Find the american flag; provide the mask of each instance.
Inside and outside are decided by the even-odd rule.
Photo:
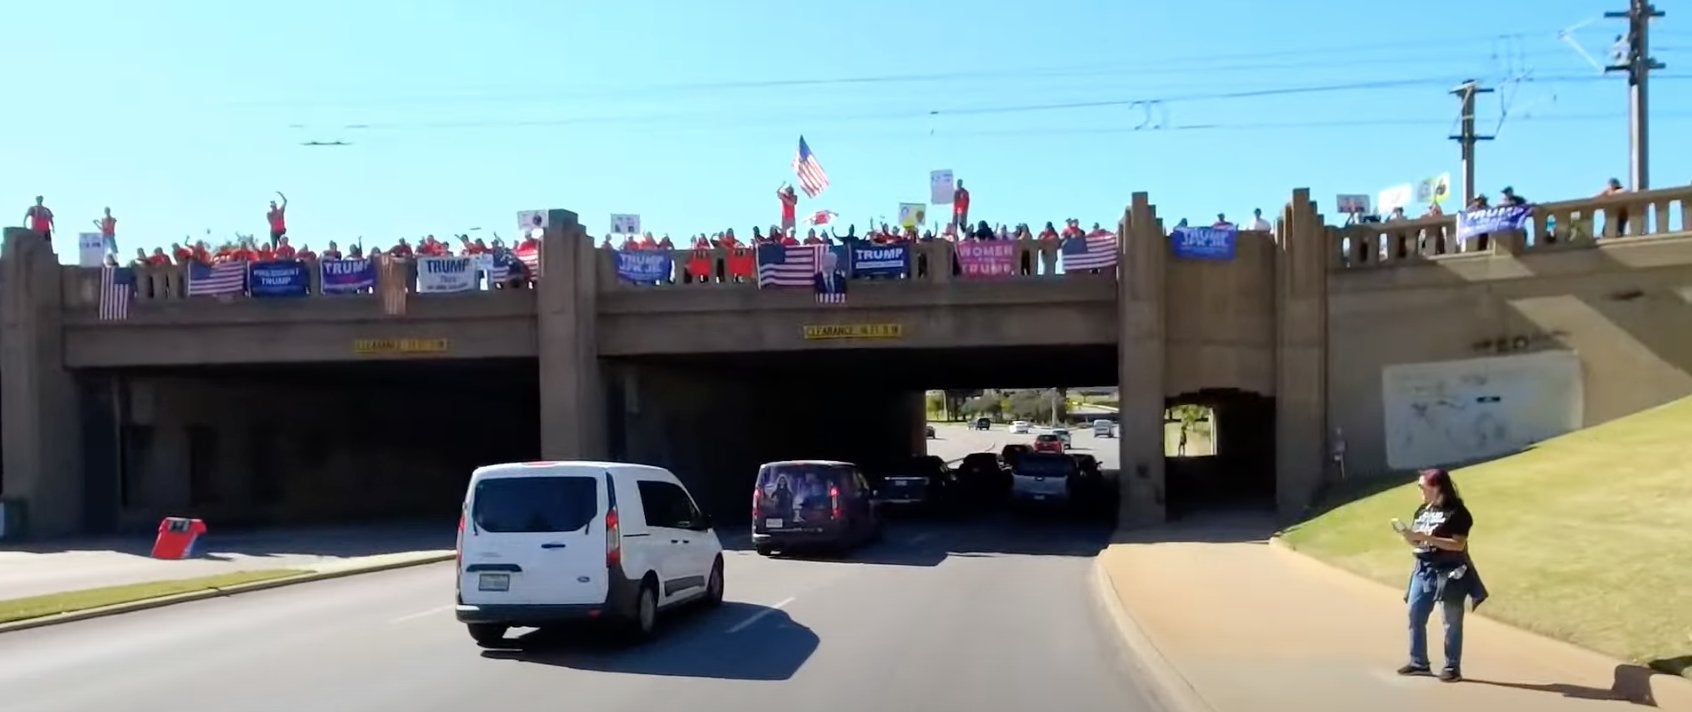
[[[245,291],[248,265],[246,262],[235,261],[207,265],[197,262],[189,262],[188,296],[212,296],[238,294]]]
[[[491,267],[488,271],[487,278],[490,285],[507,281],[522,274],[520,263],[511,253],[505,252],[491,253]]]
[[[823,260],[826,245],[794,245],[764,244],[757,247],[758,276],[760,288],[776,286],[812,286]]]
[[[98,319],[108,321],[127,320],[136,282],[134,270],[130,268],[106,266],[102,271]]]
[[[1100,236],[1079,236],[1070,238],[1063,243],[1061,250],[1063,268],[1066,273],[1078,271],[1111,268],[1117,264],[1117,240],[1115,235],[1104,235]]]
[[[532,245],[519,245],[513,252],[527,269],[530,275],[539,276],[541,263],[540,248],[538,244]]]
[[[835,211],[819,210],[814,213],[809,219],[809,223],[813,225],[827,225],[832,219],[838,215]]]
[[[801,189],[810,197],[814,198],[821,194],[829,185],[828,177],[815,156],[811,151],[805,139],[801,136],[792,164],[795,173],[799,180]]]

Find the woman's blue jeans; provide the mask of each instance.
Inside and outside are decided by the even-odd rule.
[[[1410,634],[1410,664],[1431,668],[1428,653],[1427,624],[1435,607],[1441,607],[1443,616],[1443,640],[1444,668],[1460,672],[1463,640],[1464,597],[1447,595],[1447,600],[1440,601],[1441,581],[1448,573],[1419,562],[1410,579],[1407,599]]]

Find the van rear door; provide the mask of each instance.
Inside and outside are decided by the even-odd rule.
[[[473,483],[467,499],[460,576],[460,594],[464,603],[474,605],[568,605],[604,603],[609,586],[603,513],[607,506],[608,476],[597,471],[489,472]]]

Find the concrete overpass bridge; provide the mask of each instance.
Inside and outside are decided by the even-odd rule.
[[[452,512],[471,466],[506,459],[615,457],[666,465],[683,474],[722,515],[739,515],[755,464],[780,457],[875,458],[921,448],[922,391],[931,388],[1120,385],[1124,520],[1155,523],[1196,487],[1241,480],[1293,517],[1336,478],[1386,475],[1412,458],[1480,452],[1495,426],[1451,419],[1409,443],[1389,439],[1387,424],[1404,411],[1400,366],[1509,370],[1522,354],[1565,354],[1579,363],[1571,425],[1594,424],[1692,392],[1692,188],[1678,188],[1540,205],[1529,228],[1458,245],[1451,217],[1348,227],[1328,226],[1305,190],[1294,191],[1272,232],[1241,232],[1231,261],[1190,261],[1174,257],[1163,222],[1145,194],[1135,194],[1121,221],[1116,270],[1059,275],[1055,243],[1016,242],[1017,275],[989,280],[958,275],[951,242],[915,243],[904,278],[852,283],[848,305],[818,306],[809,289],[765,289],[727,277],[734,254],[677,252],[669,278],[636,285],[617,279],[613,253],[595,249],[572,212],[552,211],[534,287],[409,296],[397,315],[376,294],[320,295],[314,270],[308,296],[286,299],[188,297],[181,267],[139,269],[136,301],[126,321],[98,320],[99,271],[63,266],[37,236],[9,228],[0,267],[0,441],[5,457],[0,497],[22,507],[31,533],[44,535],[146,524],[167,513],[261,522]],[[1163,409],[1184,401],[1217,407],[1225,457],[1208,469],[1164,459]],[[1344,470],[1328,456],[1336,438],[1345,442]]]

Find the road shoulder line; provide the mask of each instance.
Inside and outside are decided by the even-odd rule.
[[[348,566],[238,585],[145,599],[119,604],[21,620],[0,624],[0,634],[159,608],[167,606],[289,586],[443,562],[453,560],[457,554],[449,552],[362,566]]]
[[[1156,705],[1167,712],[1217,712],[1186,677],[1168,660],[1127,608],[1117,593],[1109,571],[1100,559],[1095,558],[1092,577],[1096,595],[1115,625],[1117,631],[1129,654],[1128,664],[1138,673],[1137,678],[1149,683],[1144,690]]]

